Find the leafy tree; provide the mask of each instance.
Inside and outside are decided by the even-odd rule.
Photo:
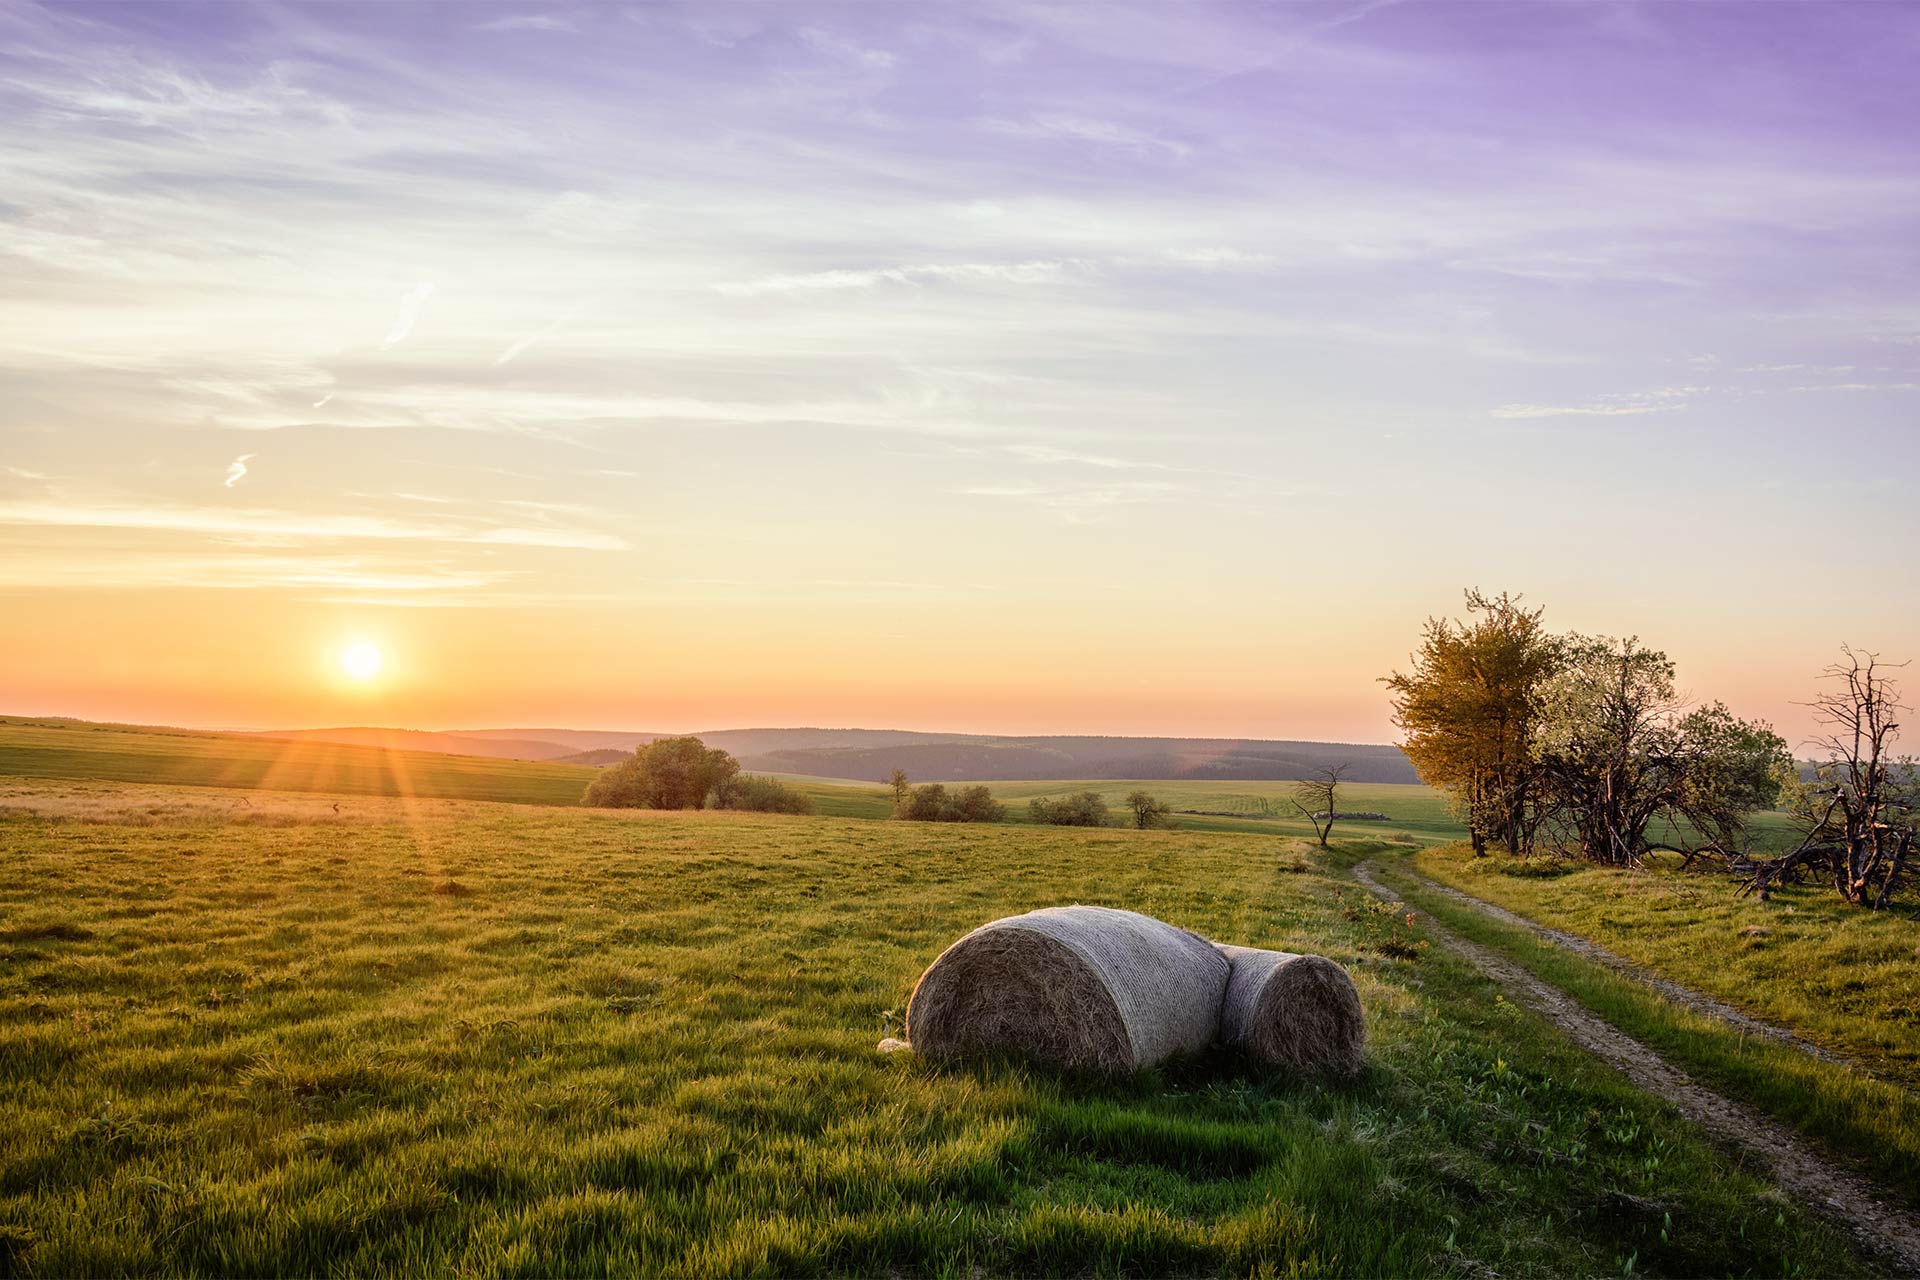
[[[1292,804],[1312,823],[1321,846],[1327,848],[1329,836],[1338,814],[1338,790],[1349,766],[1342,764],[1317,770],[1312,776],[1296,783]]]
[[[1126,802],[1133,815],[1135,828],[1146,829],[1166,825],[1169,821],[1170,808],[1166,803],[1157,799],[1143,790],[1134,790],[1127,795]]]
[[[904,769],[896,768],[891,773],[890,783],[894,804],[896,809],[906,803],[911,787],[908,775]]]
[[[1538,804],[1558,831],[1589,859],[1606,865],[1635,866],[1655,845],[1649,834],[1656,820],[1700,832],[1712,846],[1728,852],[1741,835],[1746,814],[1773,804],[1791,760],[1784,741],[1765,724],[1739,720],[1718,702],[1689,712],[1675,691],[1673,662],[1663,653],[1642,647],[1636,639],[1569,637],[1563,646],[1564,666],[1543,689],[1534,754],[1538,767]]]
[[[1084,791],[1072,795],[1055,798],[1035,797],[1030,801],[1029,810],[1033,822],[1053,825],[1095,827],[1107,825],[1109,814],[1107,803],[1098,792]]]
[[[661,738],[638,748],[632,757],[604,770],[588,785],[582,803],[599,807],[642,807],[658,809],[703,809],[716,795],[722,803],[729,796],[740,768],[738,761],[722,749],[709,749],[698,737]]]
[[[1466,592],[1467,620],[1429,618],[1411,671],[1383,678],[1391,691],[1394,722],[1407,734],[1403,747],[1424,782],[1448,793],[1466,822],[1475,853],[1483,855],[1489,842],[1501,843],[1512,854],[1530,850],[1539,821],[1537,759],[1532,749],[1543,686],[1563,662],[1560,643],[1543,630],[1541,609],[1527,610],[1506,593],[1491,598],[1476,589]]]

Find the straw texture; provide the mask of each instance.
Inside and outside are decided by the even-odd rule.
[[[1126,1072],[1154,1065],[1177,1053],[1201,1051],[1214,1040],[1231,965],[1221,951],[1199,936],[1142,914],[1098,907],[1068,905],[989,922],[953,943],[923,974],[907,1007],[907,1036],[916,1052],[933,1059],[999,1052],[1014,1053],[1059,1066]]]
[[[1356,988],[1344,968],[1329,959],[1217,943],[1230,968],[1220,1015],[1220,1036],[1224,1042],[1243,1045],[1264,1062],[1297,1070],[1337,1075],[1353,1075],[1363,1068],[1365,1060],[1365,1018]]]

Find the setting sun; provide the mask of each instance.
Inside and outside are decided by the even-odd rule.
[[[340,666],[347,676],[357,681],[369,681],[378,675],[382,667],[382,656],[378,648],[370,643],[358,642],[351,645],[341,653]]]

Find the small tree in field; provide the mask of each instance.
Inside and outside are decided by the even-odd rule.
[[[1806,833],[1796,849],[1781,858],[1747,863],[1750,879],[1744,890],[1766,897],[1774,884],[1797,875],[1801,867],[1825,866],[1839,895],[1848,902],[1880,910],[1887,906],[1920,841],[1920,778],[1911,759],[1894,758],[1891,747],[1899,732],[1900,692],[1876,654],[1843,647],[1843,660],[1829,667],[1824,676],[1834,684],[1810,705],[1828,731],[1814,743],[1827,758],[1816,765],[1814,781],[1789,785],[1789,808],[1800,818]]]
[[[1168,824],[1169,806],[1143,790],[1135,790],[1126,797],[1126,802],[1133,815],[1135,827],[1142,830]]]
[[[891,772],[890,786],[896,810],[905,804],[908,798],[911,787],[909,777],[903,769],[896,768]]]
[[[1312,823],[1321,846],[1326,848],[1338,811],[1338,790],[1350,765],[1343,764],[1320,769],[1313,776],[1296,783],[1292,803]]]

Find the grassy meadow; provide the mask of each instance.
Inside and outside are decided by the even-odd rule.
[[[575,805],[598,770],[589,766],[311,742],[238,734],[16,717],[0,720],[0,778],[94,780],[391,797],[474,799],[541,805]],[[1142,787],[1176,808],[1243,814],[1247,817],[1174,814],[1174,829],[1306,835],[1312,830],[1304,818],[1290,815],[1291,782],[1104,781],[989,782],[1008,809],[1008,822],[1025,823],[1028,799],[1092,789],[1103,795],[1120,819],[1128,792]],[[1462,833],[1440,794],[1420,785],[1351,784],[1341,790],[1344,810],[1388,813],[1391,820],[1344,824],[1343,830],[1385,839],[1410,838],[1426,843],[1457,839]],[[891,815],[892,799],[886,787],[852,780],[773,774],[808,794],[820,816],[883,819]]]
[[[479,799],[541,805],[576,804],[596,770],[587,766],[351,746],[210,732],[16,717],[0,721],[0,777],[118,781],[132,783],[169,783],[248,790],[316,792],[372,796]]]
[[[1908,904],[1873,913],[1842,903],[1827,884],[1780,888],[1769,903],[1739,896],[1724,875],[1680,872],[1677,859],[1657,860],[1643,871],[1623,872],[1560,859],[1474,858],[1463,844],[1422,850],[1411,862],[1421,873],[1542,924],[1595,940],[1632,962],[1792,1031],[1844,1059],[1837,1064],[1752,1036],[1669,1002],[1639,982],[1428,891],[1392,863],[1385,872],[1409,900],[1475,940],[1498,948],[1710,1086],[1770,1111],[1841,1161],[1864,1170],[1896,1199],[1920,1209],[1920,911]]]
[[[712,813],[598,812],[398,797],[261,796],[245,811],[208,788],[9,779],[0,813],[0,1269],[19,1274],[408,1272],[727,1275],[812,1273],[1333,1274],[1871,1274],[1847,1241],[1537,1020],[1337,874],[1341,862],[1409,847],[1339,840],[1335,855],[1275,835],[928,825]],[[948,941],[984,919],[1065,900],[1138,908],[1225,939],[1319,950],[1350,966],[1369,1011],[1374,1066],[1356,1083],[1336,1086],[1271,1074],[1227,1054],[1120,1081],[1065,1077],[1008,1063],[937,1069],[906,1055],[879,1055],[918,973]]]

